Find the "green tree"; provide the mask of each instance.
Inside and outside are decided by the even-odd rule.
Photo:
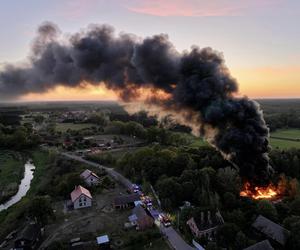
[[[291,203],[290,208],[290,212],[293,216],[294,215],[300,216],[300,197],[298,198],[297,198]]]
[[[274,220],[276,221],[278,217],[277,211],[275,207],[271,201],[267,200],[260,200],[257,205],[257,213],[262,215],[270,219],[270,220]]]
[[[220,191],[225,192],[230,192],[234,194],[238,194],[240,190],[241,186],[241,181],[239,176],[236,170],[230,167],[225,167],[227,168],[220,168],[217,172],[217,183]]]
[[[294,223],[291,226],[291,231],[290,229],[291,234],[288,240],[286,247],[286,249],[293,250],[299,250],[300,248],[300,223],[299,221]]]
[[[39,223],[43,225],[47,224],[49,218],[50,218],[54,216],[49,197],[42,196],[38,196],[34,198],[33,199],[30,203],[28,209],[28,214],[31,218],[35,220]]]
[[[225,224],[219,227],[218,230],[217,235],[217,239],[218,245],[222,246],[223,247],[230,247],[234,245],[237,233],[239,232],[239,230],[238,226],[233,223],[225,223]]]

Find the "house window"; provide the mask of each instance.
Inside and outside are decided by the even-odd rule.
[[[86,202],[86,197],[83,197],[83,201]]]
[[[80,201],[79,206],[82,206],[82,203]]]

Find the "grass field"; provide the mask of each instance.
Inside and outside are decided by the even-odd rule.
[[[274,132],[271,133],[270,143],[273,149],[277,149],[276,148],[280,149],[299,148],[300,150],[300,141],[294,141],[297,139],[299,139],[300,140],[300,129],[281,129],[283,130],[278,130]],[[277,138],[272,138],[272,137],[276,137]]]
[[[14,195],[18,190],[18,185],[20,182],[23,176],[24,168],[24,163],[20,154],[16,152],[10,151],[5,151],[7,150],[3,151],[0,151],[0,191],[1,189],[0,196],[0,203],[2,203],[10,197]]]
[[[283,130],[278,130],[272,133],[271,132],[271,136],[283,138],[298,139],[300,139],[300,129],[281,129]]]
[[[74,130],[76,131],[84,129],[94,127],[92,126],[96,126],[95,124],[85,123],[80,124],[68,123],[57,123],[56,126],[56,131],[61,132],[65,132],[70,129],[70,130]]]
[[[300,142],[287,140],[281,139],[270,138],[270,143],[273,149],[279,148],[277,149],[283,149],[296,148],[300,149]]]

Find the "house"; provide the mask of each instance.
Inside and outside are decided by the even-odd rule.
[[[259,242],[251,246],[244,249],[242,250],[274,250],[274,248],[273,248],[268,240],[264,240],[264,241]]]
[[[90,170],[88,169],[85,170],[85,171],[80,174],[80,176],[85,182],[88,186],[98,185],[100,182],[100,177],[96,174]]]
[[[278,224],[277,224],[265,217],[261,215],[259,215],[252,225],[253,228],[258,232],[262,234],[267,237],[280,247],[280,246],[284,246],[290,233],[290,232]]]
[[[108,250],[106,249],[111,249],[110,246],[110,241],[108,235],[102,235],[104,236],[100,236],[96,238],[97,244],[99,247],[99,249],[103,249]]]
[[[15,249],[22,250],[28,250],[35,249],[41,237],[41,228],[35,223],[33,224],[28,224],[21,232],[18,238],[16,239],[14,243]]]
[[[187,225],[188,225],[193,235],[199,238],[203,237],[210,238],[214,237],[219,226],[225,223],[219,211],[215,212],[209,211],[201,211],[199,215],[191,218],[187,221]]]
[[[114,206],[117,210],[119,208],[123,208],[134,207],[135,206],[135,202],[140,200],[140,195],[135,193],[134,194],[126,195],[121,195],[115,198],[114,202]]]
[[[89,190],[79,185],[80,186],[76,186],[74,190],[72,191],[71,196],[71,200],[73,204],[74,209],[84,208],[87,207],[91,207],[92,205],[92,196]]]
[[[131,224],[135,225],[137,230],[144,230],[153,226],[154,222],[154,221],[150,214],[147,213],[147,210],[146,210],[140,205],[137,206],[133,208],[135,209],[132,210],[132,214],[133,215],[129,216],[129,220],[131,223]]]

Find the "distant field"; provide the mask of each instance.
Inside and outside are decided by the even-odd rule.
[[[68,129],[73,130],[81,130],[86,128],[90,128],[97,125],[93,124],[87,123],[80,124],[68,123],[57,123],[56,126],[56,131],[61,132],[66,132]]]
[[[270,138],[270,143],[273,149],[279,148],[277,149],[283,149],[296,148],[300,149],[300,142],[287,140],[279,139]]]
[[[278,130],[272,133],[271,132],[271,136],[275,137],[291,139],[300,139],[300,129],[284,129],[282,130]]]
[[[300,140],[300,129],[283,129],[281,130],[276,131],[272,133],[271,134],[270,143],[273,149],[277,148],[281,149],[298,148],[300,149],[300,141],[294,141],[298,139]],[[271,138],[274,137],[276,138]]]

